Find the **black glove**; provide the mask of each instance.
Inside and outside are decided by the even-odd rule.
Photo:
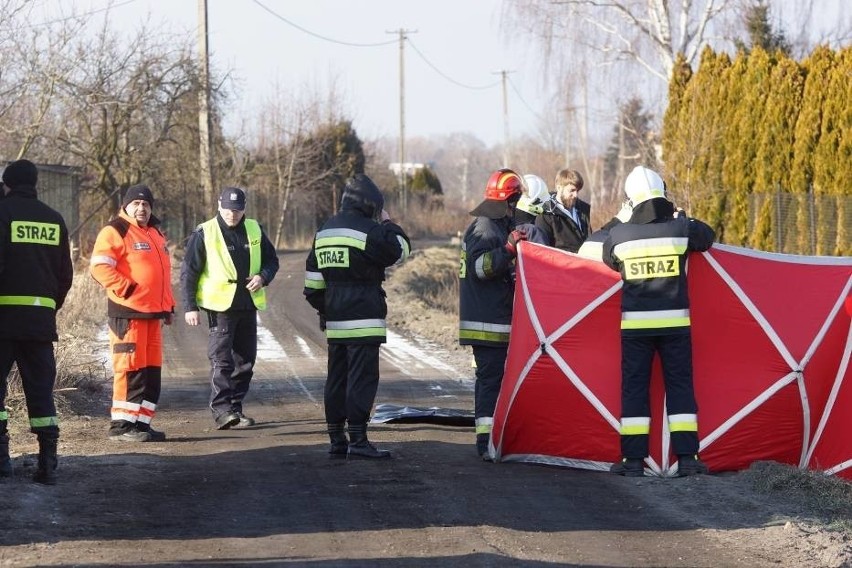
[[[326,317],[322,314],[318,314],[319,318],[319,326],[321,331],[325,331],[326,329]]]
[[[517,244],[521,241],[527,240],[527,235],[525,231],[518,229],[514,229],[508,236],[505,248],[510,255],[514,257],[517,255]]]

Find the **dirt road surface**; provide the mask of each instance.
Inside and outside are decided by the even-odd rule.
[[[677,479],[627,479],[601,473],[528,465],[483,463],[475,454],[472,428],[412,424],[372,426],[372,441],[394,452],[389,461],[329,460],[322,409],[326,349],[314,314],[301,296],[304,253],[285,253],[278,278],[270,288],[270,310],[261,315],[259,362],[245,411],[259,422],[253,429],[216,431],[207,407],[208,383],[205,330],[178,323],[166,329],[163,394],[154,426],[168,434],[167,442],[132,445],[106,441],[108,392],[100,394],[89,415],[63,421],[59,484],[49,488],[30,482],[36,451],[33,435],[18,430],[11,441],[17,476],[0,484],[0,566],[403,566],[407,567],[538,566],[842,566],[852,558],[848,542],[809,528],[794,507],[756,497],[730,476]],[[473,384],[467,358],[395,333],[382,355],[379,403],[472,409]]]

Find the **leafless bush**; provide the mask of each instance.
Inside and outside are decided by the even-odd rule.
[[[428,238],[432,237],[447,238],[463,233],[472,218],[468,213],[457,207],[452,207],[429,209],[410,207],[403,219],[398,221],[411,238]]]

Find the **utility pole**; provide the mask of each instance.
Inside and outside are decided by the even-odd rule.
[[[493,74],[501,74],[502,84],[503,112],[504,130],[503,166],[505,168],[509,168],[510,148],[509,128],[508,107],[507,84],[508,74],[511,71],[502,70]]]
[[[199,22],[198,31],[199,71],[200,82],[198,95],[199,111],[199,153],[200,177],[203,190],[203,202],[205,210],[209,210],[214,192],[214,184],[212,164],[209,103],[210,96],[208,36],[207,0],[198,0],[198,16]]]
[[[405,100],[404,47],[407,34],[412,33],[417,33],[417,30],[407,30],[400,28],[395,31],[386,31],[386,33],[394,33],[399,35],[399,91],[400,95],[399,112],[400,120],[399,143],[399,153],[398,157],[399,165],[400,204],[403,214],[407,214],[407,182],[405,168]]]

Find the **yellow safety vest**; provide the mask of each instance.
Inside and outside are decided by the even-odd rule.
[[[206,252],[206,261],[204,269],[200,275],[196,299],[200,307],[219,312],[227,311],[232,305],[238,284],[245,285],[237,282],[237,270],[229,253],[217,217],[201,224]],[[258,274],[261,266],[261,244],[262,234],[258,221],[251,219],[244,219],[249,246],[250,263],[249,272],[250,276]],[[250,294],[257,310],[266,310],[266,299],[265,286]]]

